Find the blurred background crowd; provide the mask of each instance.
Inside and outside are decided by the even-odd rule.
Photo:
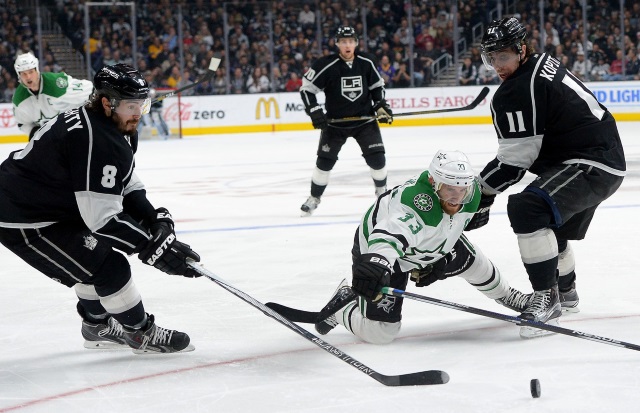
[[[213,79],[186,93],[193,94],[223,94],[298,91],[303,75],[316,58],[336,51],[333,37],[337,26],[352,25],[360,36],[359,49],[375,55],[388,88],[498,84],[496,73],[487,71],[481,61],[479,43],[487,23],[494,19],[515,15],[523,21],[536,51],[549,53],[561,61],[579,77],[586,81],[640,80],[639,42],[640,38],[640,1],[566,0],[512,1],[484,0],[412,0],[261,1],[147,0],[135,1],[135,9],[122,3],[87,7],[86,1],[72,0],[0,0],[0,102],[10,102],[18,82],[13,65],[16,55],[31,51],[40,61],[40,71],[65,72],[75,77],[92,79],[94,73],[103,66],[122,62],[136,66],[156,88],[177,88],[193,82],[206,72],[212,56],[223,60]]]

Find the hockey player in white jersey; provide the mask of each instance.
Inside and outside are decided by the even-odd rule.
[[[410,278],[419,288],[455,276],[461,277],[488,297],[515,311],[523,311],[531,296],[512,288],[494,265],[462,232],[478,208],[480,194],[473,170],[466,156],[461,152],[440,150],[435,155],[428,169],[417,176],[381,195],[365,214],[356,234],[352,251],[352,289],[359,297],[328,318],[316,324],[317,331],[324,335],[338,324],[367,342],[381,344],[390,343],[400,331],[403,298],[379,293],[384,286],[405,290]],[[349,295],[348,287],[342,284],[334,295],[332,301]]]
[[[16,59],[14,67],[19,77],[20,83],[15,92],[12,100],[15,119],[20,130],[32,138],[36,130],[48,121],[65,111],[83,105],[89,98],[93,89],[92,81],[75,79],[64,73],[40,73],[38,59],[31,53],[20,54]]]

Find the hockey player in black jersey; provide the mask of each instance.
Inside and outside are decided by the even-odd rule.
[[[176,239],[172,217],[165,208],[155,209],[146,197],[146,191],[134,171],[134,157],[138,144],[136,128],[141,116],[149,109],[148,84],[138,71],[124,63],[102,68],[94,78],[94,92],[88,105],[61,114],[38,130],[25,149],[13,152],[0,166],[0,242],[27,263],[50,278],[68,287],[74,287],[79,301],[77,307],[82,320],[81,330],[87,348],[131,346],[135,352],[166,352],[189,351],[194,349],[187,334],[157,326],[152,315],[146,313],[139,293],[132,279],[130,266],[124,254],[136,254],[145,263],[170,274],[191,277],[198,275],[186,265],[187,257],[199,262],[199,256],[187,245]]]
[[[496,71],[502,81],[491,102],[493,121],[499,140],[498,155],[478,174],[483,194],[480,209],[466,229],[479,228],[488,222],[489,210],[495,196],[520,180],[527,170],[538,177],[520,193],[509,196],[507,210],[511,226],[517,237],[521,257],[534,291],[534,297],[520,317],[556,325],[562,311],[577,311],[578,297],[575,287],[575,258],[567,240],[583,240],[598,205],[613,194],[622,183],[626,168],[623,150],[615,121],[609,112],[580,81],[557,60],[546,53],[536,54],[530,47],[524,27],[515,17],[492,22],[482,38],[482,58],[486,66]],[[530,337],[548,333],[522,326],[521,336]]]
[[[338,27],[335,38],[339,53],[319,58],[305,74],[300,91],[306,112],[311,118],[314,128],[322,130],[318,147],[316,165],[312,175],[310,196],[301,207],[302,216],[308,216],[316,209],[329,181],[330,172],[338,159],[338,155],[347,138],[354,137],[360,147],[365,161],[369,167],[374,182],[376,197],[386,191],[387,176],[385,152],[379,127],[375,119],[329,124],[326,118],[335,119],[375,115],[380,123],[392,124],[393,118],[392,111],[385,99],[384,81],[377,70],[374,55],[357,52],[358,38],[354,28],[347,26]],[[325,104],[326,114],[315,95],[322,91],[325,95]]]

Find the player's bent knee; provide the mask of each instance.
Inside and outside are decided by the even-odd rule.
[[[355,334],[363,340],[369,343],[382,345],[391,343],[399,333],[401,326],[401,322],[397,322],[393,323],[377,321],[366,319],[364,319],[363,327],[359,332],[354,331]]]
[[[549,227],[552,221],[552,212],[548,204],[539,196],[532,192],[523,192],[509,196],[507,207],[507,213],[514,232],[518,234],[532,233],[540,229]]]
[[[331,171],[335,165],[336,161],[335,159],[331,159],[322,157],[318,157],[316,163],[316,167],[319,169],[323,171]]]
[[[112,251],[105,260],[102,266],[89,281],[94,285],[97,292],[102,297],[110,295],[122,289],[131,279],[131,269],[128,261],[124,255],[116,251]]]
[[[376,152],[364,156],[365,161],[370,168],[377,170],[383,169],[386,165],[386,160],[384,152]]]

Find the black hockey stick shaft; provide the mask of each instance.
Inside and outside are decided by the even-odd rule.
[[[195,87],[203,83],[212,79],[215,73],[218,68],[221,61],[219,58],[212,58],[208,69],[206,73],[202,77],[202,78],[195,82],[178,89],[159,96],[152,100],[152,104],[159,102],[167,98],[178,94],[184,91]]]
[[[511,316],[468,306],[448,301],[441,300],[408,292],[402,290],[385,287],[382,290],[383,293],[449,308],[482,316],[510,322],[520,326],[527,326],[549,331],[573,337],[633,350],[640,351],[640,346],[635,344],[584,332],[524,319],[516,316]]]
[[[272,302],[266,303],[266,306],[277,312],[284,317],[294,322],[309,323],[314,324],[323,320],[334,314],[351,302],[357,298],[357,294],[350,289],[349,294],[345,294],[340,300],[334,302],[332,299],[320,312],[311,312],[297,309]]]
[[[424,385],[443,384],[449,382],[449,377],[446,372],[438,370],[433,370],[397,375],[384,375],[374,370],[348,355],[336,347],[318,337],[297,325],[266,306],[249,295],[226,282],[203,266],[190,261],[189,267],[201,275],[214,282],[226,290],[262,312],[332,355],[386,386],[403,386]]]
[[[486,97],[491,89],[485,86],[474,100],[468,105],[462,107],[442,109],[436,109],[412,112],[398,113],[393,115],[394,118],[399,117],[421,115],[427,115],[451,112],[464,111],[471,110],[478,106]],[[351,117],[337,119],[328,119],[328,123],[339,123],[360,120],[379,119],[374,115],[369,116]]]

